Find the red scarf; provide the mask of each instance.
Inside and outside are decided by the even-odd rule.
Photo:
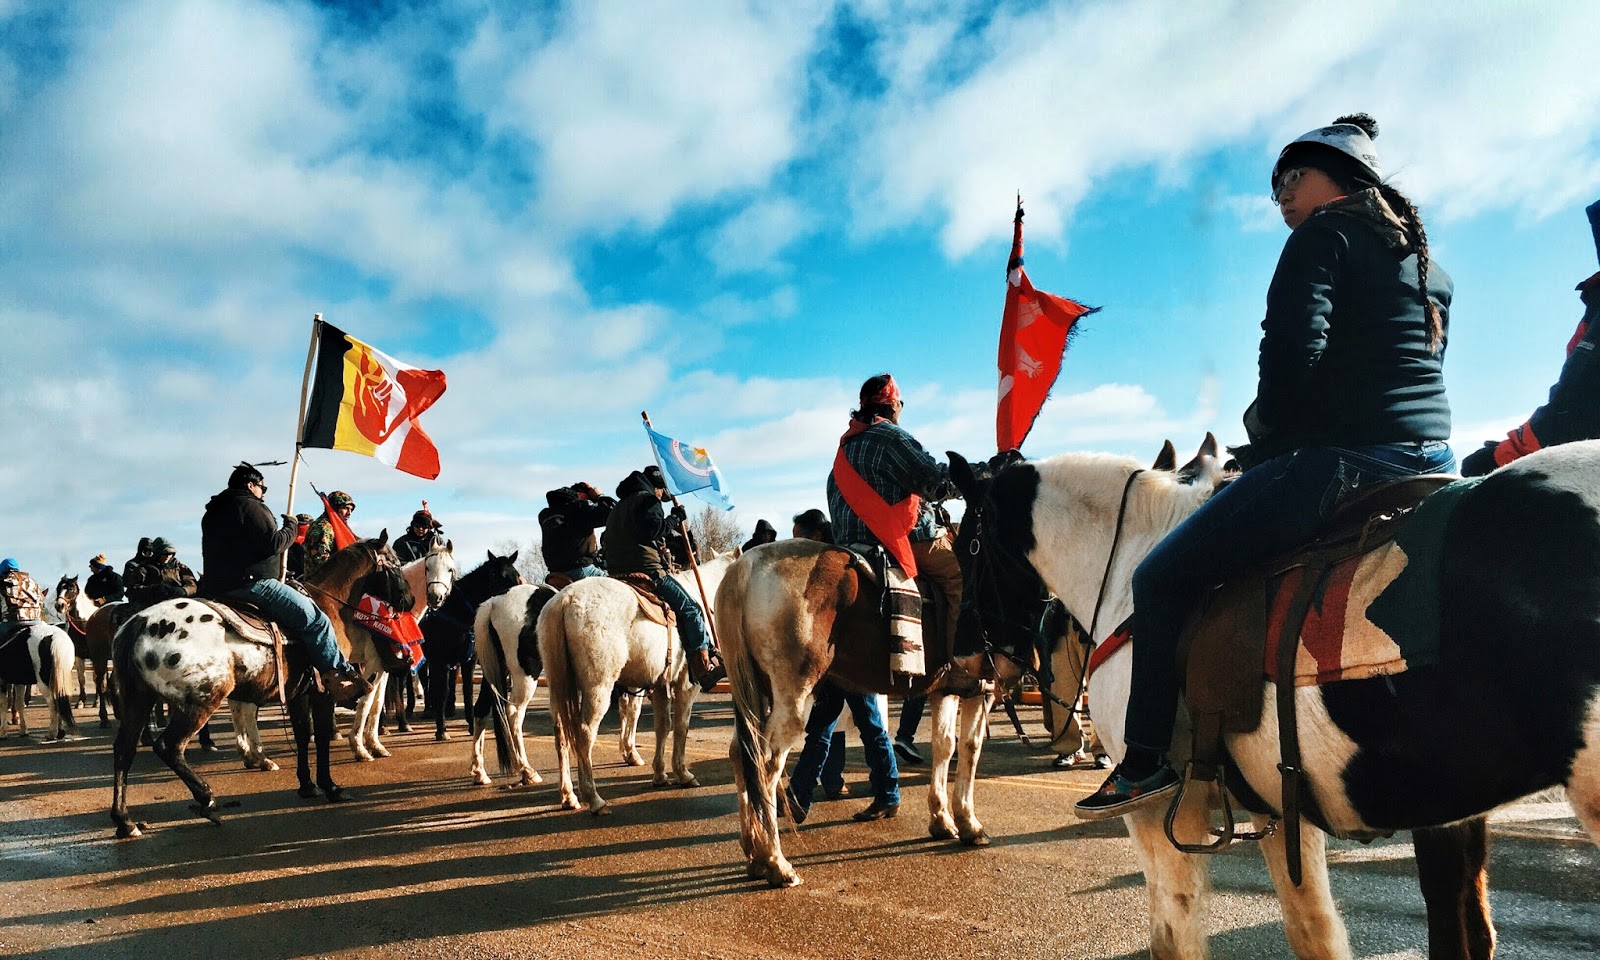
[[[852,419],[841,441],[832,469],[833,478],[844,500],[897,562],[908,577],[917,576],[917,566],[911,550],[909,535],[919,521],[921,500],[914,492],[892,506],[865,480],[849,462],[845,454],[846,443],[879,422],[886,422],[884,418],[874,417],[871,424]]]

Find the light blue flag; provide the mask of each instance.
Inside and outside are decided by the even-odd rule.
[[[704,448],[694,447],[656,432],[647,425],[645,429],[651,441],[656,460],[662,471],[669,492],[675,496],[693,495],[705,502],[725,510],[732,510],[734,505],[727,495],[722,475]]]

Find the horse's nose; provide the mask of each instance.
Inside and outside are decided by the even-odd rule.
[[[441,585],[429,585],[428,590],[428,605],[430,610],[435,610],[439,608],[447,597],[448,591]]]

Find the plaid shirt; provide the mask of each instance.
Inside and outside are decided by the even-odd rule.
[[[932,501],[946,499],[952,492],[947,466],[935,461],[914,437],[896,424],[883,419],[845,444],[845,457],[864,480],[890,504],[898,503],[912,492],[922,497],[919,521],[908,536],[912,542],[929,541],[939,538],[941,529],[933,514]],[[830,472],[826,488],[835,542],[841,544],[861,543],[878,544],[878,539],[847,503]]]

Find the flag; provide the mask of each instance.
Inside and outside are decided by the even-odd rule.
[[[354,543],[359,539],[349,527],[343,518],[331,505],[327,496],[318,492],[324,507],[324,513],[328,520],[334,536],[334,553]]]
[[[446,389],[446,374],[437,370],[422,370],[400,362],[327,323],[320,322],[314,380],[300,442],[303,447],[345,450],[370,456],[390,466],[426,479],[435,479],[440,473],[438,451],[417,420]]]
[[[1032,286],[1023,266],[1023,212],[1020,196],[1014,223],[1014,239],[1007,274],[1007,289],[998,354],[997,450],[1003,451],[1021,448],[1059,374],[1069,336],[1078,318],[1097,310],[1071,300],[1039,291]]]
[[[659,433],[646,424],[656,461],[661,468],[669,492],[675,496],[691,494],[708,503],[726,510],[733,510],[733,504],[726,494],[721,474],[704,448],[693,447]]]

